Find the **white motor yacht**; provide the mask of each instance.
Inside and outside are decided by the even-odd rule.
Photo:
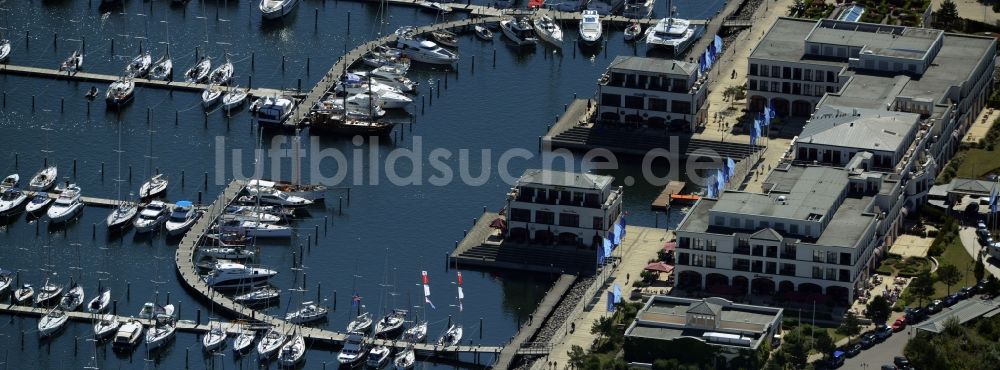
[[[688,48],[694,39],[695,28],[690,25],[690,21],[673,17],[668,17],[659,20],[656,25],[647,29],[645,39],[647,46],[651,48],[662,47],[669,49],[675,54],[681,53]]]
[[[246,304],[255,304],[268,302],[277,299],[280,295],[280,291],[276,288],[268,286],[265,286],[243,294],[232,297],[235,302]]]
[[[58,308],[54,308],[38,321],[38,328],[39,336],[43,338],[50,337],[64,328],[68,320],[68,317],[62,309]]]
[[[298,4],[299,0],[261,0],[259,7],[263,19],[275,19],[280,18],[290,13],[295,7]]]
[[[354,365],[365,359],[369,351],[368,343],[366,344],[362,333],[352,332],[347,334],[343,347],[337,357],[338,360],[341,365]]]
[[[415,29],[408,27],[404,27],[397,31],[398,38],[395,46],[400,49],[401,54],[408,57],[414,61],[431,64],[455,65],[459,58],[457,53],[439,46],[435,42],[416,37],[413,33]]]
[[[506,37],[516,45],[523,46],[535,45],[537,41],[534,28],[526,17],[521,17],[517,18],[510,18],[499,21],[501,30]]]
[[[219,230],[224,232],[229,231],[238,231],[253,238],[286,238],[292,236],[292,230],[289,226],[279,225],[252,220],[242,220],[234,218],[230,215],[223,215],[218,226]]]
[[[54,186],[57,179],[58,171],[56,166],[50,166],[44,168],[33,176],[29,183],[29,190],[37,192],[45,192],[49,190]]]
[[[652,14],[656,0],[624,0],[622,14],[624,17],[641,19],[642,18],[649,18]]]
[[[48,195],[49,193],[39,192],[34,195],[31,200],[25,207],[25,211],[30,214],[34,215],[39,214],[55,200]]]
[[[140,320],[136,319],[128,319],[118,327],[118,329],[113,340],[113,349],[117,351],[125,351],[130,350],[136,346],[143,338],[144,326]]]
[[[18,212],[28,201],[28,195],[23,192],[17,187],[10,187],[2,190],[2,194],[0,194],[0,216],[4,216],[11,215]]]
[[[168,210],[165,204],[161,201],[152,201],[143,208],[134,222],[134,227],[137,233],[143,233],[152,231],[161,226],[167,220],[168,214]]]
[[[259,187],[248,187],[247,189],[249,194],[259,199],[260,203],[288,207],[302,207],[312,205],[313,202],[304,198],[288,194],[282,191],[273,188]]]
[[[231,218],[241,221],[258,221],[264,223],[276,223],[282,220],[282,217],[274,214],[263,211],[258,211],[254,210],[254,207],[244,206],[228,206],[225,211],[225,215],[233,217]]]
[[[211,248],[201,248],[200,250],[203,256],[219,259],[232,260],[243,260],[255,258],[256,254],[253,250],[240,247],[213,247]]]
[[[264,283],[277,274],[277,271],[255,267],[251,267],[236,263],[229,262],[217,263],[212,271],[202,279],[206,284],[214,288],[238,288],[255,286]]]
[[[602,36],[603,31],[600,16],[596,10],[588,9],[582,12],[581,20],[579,23],[579,33],[581,42],[588,44],[594,44],[599,42]]]
[[[3,190],[11,188],[15,188],[19,187],[20,183],[20,178],[18,174],[9,175],[0,182],[0,190]]]
[[[189,201],[178,201],[171,211],[169,216],[166,221],[165,225],[168,235],[174,236],[183,234],[192,227],[200,215],[200,212],[194,209],[193,203]]]
[[[47,215],[52,223],[61,223],[69,220],[80,212],[84,206],[80,198],[81,189],[75,184],[70,184],[59,196],[48,210]]]
[[[401,92],[406,93],[413,92],[418,84],[405,76],[396,74],[390,71],[395,70],[395,68],[389,67],[380,67],[371,71],[356,71],[352,73],[365,78],[369,81],[379,84],[383,84]]]
[[[285,125],[288,118],[293,112],[295,104],[291,98],[283,97],[264,97],[257,112],[257,120],[260,125],[265,126],[281,127]],[[294,126],[296,122],[289,122],[288,125]]]
[[[388,346],[381,345],[377,345],[370,350],[366,360],[366,365],[372,368],[378,369],[382,367],[388,360],[391,351]]]
[[[101,319],[94,323],[93,328],[94,334],[96,339],[102,339],[115,333],[121,325],[121,323],[116,315],[106,314],[101,317]]]
[[[563,40],[563,32],[560,26],[548,15],[543,15],[543,16],[532,18],[535,33],[539,39],[547,42],[557,47],[561,47]]]

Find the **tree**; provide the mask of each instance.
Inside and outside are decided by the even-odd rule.
[[[950,296],[950,287],[962,280],[962,274],[960,270],[956,266],[949,264],[941,265],[937,271],[938,280],[946,284],[948,293]]]
[[[923,301],[931,297],[934,293],[934,280],[928,271],[924,271],[912,280],[909,287],[910,293],[912,296],[918,299],[918,305],[923,305]]]
[[[977,258],[973,272],[976,282],[977,283],[983,279],[985,275],[985,267],[982,260],[982,255],[980,254]]]
[[[815,349],[820,352],[823,356],[824,359],[833,352],[836,347],[836,345],[832,338],[826,330],[822,330],[817,333],[814,338],[815,344]]]
[[[846,336],[850,340],[854,336],[860,333],[861,329],[860,321],[857,316],[857,315],[850,311],[848,311],[843,320],[841,324],[837,329],[838,333]]]
[[[792,330],[784,339],[783,350],[784,350],[788,364],[792,365],[793,368],[800,369],[805,367],[807,361],[809,348],[808,347],[807,338],[798,330]]]
[[[891,313],[891,306],[887,300],[881,295],[877,295],[868,303],[865,314],[876,326],[880,326],[886,323]]]
[[[987,277],[987,281],[984,285],[984,289],[988,295],[995,297],[1000,294],[1000,281],[995,276],[991,275]]]
[[[570,351],[566,352],[569,359],[569,364],[571,368],[578,369],[582,369],[587,356],[582,347],[578,345],[572,345]]]
[[[613,316],[602,316],[601,318],[595,319],[590,332],[594,334],[598,335],[598,339],[605,337],[610,337],[612,332],[614,329],[614,321]]]
[[[941,5],[935,15],[935,19],[940,27],[946,29],[950,29],[955,26],[959,18],[957,6],[952,0],[945,0]]]

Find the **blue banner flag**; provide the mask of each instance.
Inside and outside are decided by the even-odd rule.
[[[719,195],[720,194],[724,191],[726,182],[725,176],[722,170],[720,169],[721,170],[717,170],[716,180],[718,191]]]
[[[991,192],[989,204],[990,206],[990,212],[992,213],[996,213],[998,209],[997,200],[998,195],[996,186],[995,182]]]
[[[613,244],[615,247],[621,244],[623,233],[623,229],[620,224],[615,224],[613,228],[614,232],[614,237]]]
[[[714,183],[715,182],[710,181],[709,182],[706,186],[706,190],[707,190],[706,196],[709,198],[716,198],[716,187]]]
[[[714,40],[713,45],[716,53],[718,53],[722,51],[723,45],[723,41],[721,37],[717,35],[714,38]]]
[[[614,312],[615,310],[615,300],[614,293],[608,290],[607,295],[607,312]]]
[[[727,180],[732,177],[735,173],[735,168],[736,164],[735,163],[732,159],[727,157],[726,163],[727,173]]]
[[[620,285],[616,283],[615,282],[613,290],[614,296],[614,303],[616,304],[620,304],[622,300],[622,293]]]
[[[597,262],[598,266],[600,266],[604,264],[606,256],[605,252],[606,248],[599,248],[597,252]]]
[[[621,217],[619,223],[619,224],[621,228],[621,234],[622,238],[624,238],[626,234],[627,231],[626,226],[626,221],[625,216],[628,215],[626,211]]]

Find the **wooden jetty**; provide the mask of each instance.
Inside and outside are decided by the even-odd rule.
[[[562,274],[546,294],[531,316],[533,318],[520,327],[518,332],[512,340],[501,351],[493,367],[497,369],[509,369],[516,355],[525,354],[521,351],[534,350],[539,352],[531,354],[547,354],[551,349],[551,345],[547,343],[528,343],[541,328],[543,324],[556,306],[576,280],[576,275]]]
[[[686,182],[676,181],[670,181],[656,198],[652,202],[650,207],[654,210],[660,210],[665,211],[669,208],[672,195],[681,194],[683,190],[686,186]]]
[[[246,181],[236,180],[229,184],[215,201],[206,208],[206,217],[201,217],[182,239],[177,248],[175,259],[177,273],[185,287],[214,306],[217,312],[223,312],[263,326],[279,326],[294,329],[310,342],[333,347],[341,345],[346,338],[346,333],[294,324],[279,318],[240,304],[214,290],[202,281],[195,264],[195,259],[197,246],[217,216],[239,195],[246,185]],[[440,346],[433,344],[419,343],[414,345],[414,350],[422,356],[439,357],[449,357],[459,353],[469,353],[474,355],[478,364],[480,354],[492,354],[494,359],[499,357],[504,347],[472,345]],[[544,355],[548,349],[529,346],[520,346],[513,351],[513,355]],[[407,343],[395,340],[373,339],[372,344],[389,346],[398,349],[404,349]],[[194,327],[203,327],[200,322],[195,322]]]
[[[73,73],[53,69],[3,64],[0,67],[0,73],[14,74],[35,77],[66,80],[98,82],[109,84],[118,80],[120,76],[93,73],[81,71]],[[134,78],[133,80],[137,86],[194,91],[201,91],[207,89],[209,84],[193,83],[178,81],[171,82],[144,78]],[[261,96],[288,95],[285,91],[267,88],[252,88],[248,90],[249,95],[257,97]],[[237,88],[222,86],[224,90]]]

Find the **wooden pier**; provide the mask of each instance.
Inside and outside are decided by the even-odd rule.
[[[82,71],[73,73],[53,69],[4,64],[0,66],[0,73],[12,74],[51,79],[98,82],[106,85],[118,80],[120,76],[91,73]],[[134,78],[133,80],[137,86],[192,91],[201,91],[207,89],[209,84],[193,83],[178,81],[171,82],[144,78]],[[281,90],[266,88],[250,88],[248,94],[255,97],[280,95],[289,93]],[[236,87],[222,86],[222,90],[235,89]],[[106,89],[107,86],[103,86],[102,91]]]
[[[535,344],[527,342],[541,329],[543,324],[556,306],[576,280],[576,275],[562,274],[546,294],[531,316],[533,319],[521,325],[517,334],[508,345],[502,349],[498,358],[493,367],[497,369],[508,369],[512,363],[515,356],[526,350],[534,349],[542,351],[541,354],[547,354],[551,348],[549,344]]]
[[[229,184],[215,202],[206,208],[205,215],[184,236],[178,246],[175,257],[177,273],[185,287],[210,304],[214,306],[217,312],[223,312],[262,326],[279,326],[294,329],[310,342],[333,347],[339,346],[346,339],[347,333],[293,324],[279,318],[240,304],[214,290],[202,281],[198,273],[195,259],[197,246],[208,230],[211,224],[224,208],[230,204],[241,192],[246,185],[245,181],[238,180]],[[478,362],[480,354],[493,355],[492,361],[499,357],[503,348],[499,346],[466,345],[446,346],[439,346],[435,344],[416,343],[414,349],[419,355],[429,357],[451,357],[458,353],[472,353]],[[516,348],[513,355],[544,355],[547,350],[529,346]],[[383,345],[399,349],[405,348],[408,343],[395,340],[372,339],[371,344]],[[192,328],[201,328],[205,326],[195,321]]]
[[[680,194],[686,186],[686,182],[676,181],[670,181],[651,204],[651,208],[654,210],[658,210],[665,211],[669,208],[672,195]]]

